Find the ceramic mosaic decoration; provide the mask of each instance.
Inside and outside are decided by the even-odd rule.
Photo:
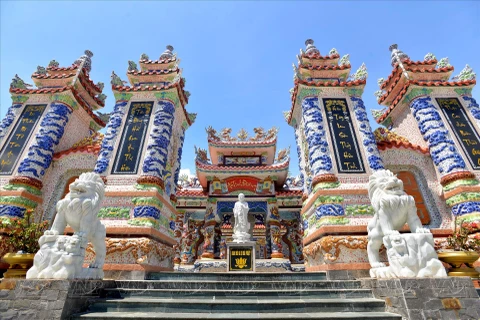
[[[226,248],[233,235],[235,201],[242,192],[249,207],[247,218],[255,248],[257,271],[326,271],[331,276],[349,273],[368,276],[367,226],[375,213],[368,196],[369,175],[387,168],[403,181],[406,193],[413,196],[422,228],[429,229],[438,249],[445,246],[445,237],[452,233],[452,217],[460,217],[466,221],[480,221],[480,137],[480,107],[471,95],[476,75],[468,65],[454,77],[448,58],[438,60],[429,52],[422,61],[414,61],[395,44],[390,47],[393,70],[389,76],[378,80],[379,90],[374,93],[383,109],[371,111],[382,128],[372,131],[362,97],[368,76],[367,66],[361,65],[352,73],[349,54],[341,56],[335,48],[324,56],[309,38],[294,64],[294,86],[291,91],[291,109],[283,113],[295,136],[300,175],[296,178],[288,176],[290,149],[277,150],[277,129],[252,128],[234,133],[229,129],[206,128],[206,148],[196,147],[196,177],[180,177],[180,168],[185,132],[194,122],[197,115],[186,111],[189,96],[174,48],[168,45],[157,61],[142,53],[139,62],[129,61],[125,64],[128,83],[112,71],[113,110],[109,115],[100,112],[105,103],[104,84],[90,80],[93,53],[88,50],[68,68],[53,60],[45,67],[39,66],[32,76],[33,86],[16,74],[11,84],[12,104],[0,125],[0,220],[21,217],[28,210],[33,210],[38,219],[54,220],[56,203],[68,192],[67,186],[85,171],[100,175],[105,184],[105,196],[97,216],[106,229],[105,277],[144,278],[150,273],[170,270],[208,272],[226,270]],[[95,251],[90,244],[86,249],[85,264],[95,261]],[[387,262],[386,252],[380,251],[380,261]],[[0,257],[9,249],[0,243]],[[105,134],[98,133],[105,126]]]

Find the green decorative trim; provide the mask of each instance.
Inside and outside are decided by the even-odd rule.
[[[152,227],[156,229],[158,229],[158,225],[159,225],[158,221],[148,218],[135,218],[127,221],[127,224],[135,226],[147,226]]]
[[[474,222],[472,221],[480,222],[480,213],[476,212],[475,213],[464,215],[461,216],[462,221],[465,222]]]
[[[348,205],[345,207],[346,215],[355,216],[362,215],[372,215],[372,217],[375,213],[374,208],[370,205],[365,205]]]
[[[463,96],[465,95],[470,96],[472,95],[472,88],[455,88],[454,90],[458,95]]]
[[[164,191],[159,187],[155,185],[149,185],[137,184],[134,186],[137,190],[141,190],[150,191],[154,189],[161,195],[163,196]]]
[[[182,128],[185,130],[189,128],[189,125],[187,121],[185,119],[182,123]]]
[[[345,88],[343,91],[348,95],[350,96],[361,97],[363,94],[364,89],[352,88]]]
[[[133,95],[134,94],[128,93],[114,93],[115,101],[129,101]]]
[[[454,181],[449,184],[448,184],[443,187],[443,191],[446,192],[455,189],[456,187],[463,186],[468,186],[477,185],[479,184],[478,180],[474,179],[461,179],[463,180],[458,180]]]
[[[122,219],[126,219],[130,217],[130,208],[126,207],[104,207],[100,209],[98,214],[98,218],[111,218]]]
[[[414,99],[420,96],[428,95],[433,92],[433,89],[421,88],[412,88],[408,94],[404,96],[403,103],[407,103],[407,104]]]
[[[90,121],[90,125],[89,126],[92,130],[97,131],[101,130],[102,129],[104,128],[98,124],[94,121],[92,121],[94,120]]]
[[[41,196],[42,194],[41,190],[38,189],[31,186],[19,184],[8,184],[2,187],[6,190],[19,190],[24,189],[28,192],[34,195]]]
[[[461,193],[454,196],[446,200],[446,204],[449,206],[452,206],[456,204],[468,201],[479,201],[480,199],[480,193],[478,192],[467,192],[465,193]]]
[[[160,200],[155,197],[135,197],[133,198],[132,199],[132,203],[136,206],[154,206],[161,209],[162,207],[163,209],[163,204]]]
[[[391,117],[387,117],[383,122],[381,122],[382,125],[387,128],[391,128],[392,124],[393,126],[393,121]]]
[[[268,198],[267,201],[268,204],[272,204],[277,203],[277,199],[275,198]]]
[[[28,209],[32,209],[36,207],[38,203],[29,199],[23,198],[25,197],[13,196],[4,196],[0,197],[0,204],[9,205],[13,205],[23,207]]]
[[[160,91],[162,92],[157,92],[154,94],[157,99],[162,100],[166,99],[171,100],[174,104],[176,109],[179,105],[179,99],[177,93],[176,93],[172,91]]]
[[[210,197],[212,198],[208,198],[208,203],[211,203],[216,204],[217,202],[217,198],[216,198]]]
[[[11,96],[13,103],[20,103],[22,104],[26,102],[29,98],[29,96],[17,95],[13,95]]]
[[[314,205],[316,207],[323,204],[340,203],[344,201],[344,198],[341,196],[320,196],[315,200]]]
[[[73,108],[74,110],[78,110],[78,104],[71,96],[67,94],[66,95],[54,94],[56,95],[52,95],[51,100],[54,101],[59,101],[67,104]]]
[[[314,188],[313,192],[315,192],[320,189],[331,189],[336,188],[340,186],[340,182],[336,181],[338,182],[326,182],[318,183]]]
[[[319,220],[315,222],[315,227],[320,227],[324,225],[343,225],[348,224],[350,220],[344,217],[324,217]]]

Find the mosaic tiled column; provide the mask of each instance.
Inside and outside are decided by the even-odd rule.
[[[466,165],[464,160],[458,151],[453,140],[452,139],[448,130],[445,126],[439,113],[436,108],[432,103],[430,97],[420,97],[415,99],[410,103],[410,107],[419,127],[421,133],[429,148],[432,159],[438,171],[442,177],[450,173],[457,171],[465,171]]]
[[[284,258],[282,251],[282,241],[281,230],[280,217],[278,209],[277,200],[275,199],[269,199],[268,202],[268,211],[267,222],[269,229],[270,233],[271,249],[271,258]]]
[[[174,175],[174,179],[173,183],[176,187],[178,180],[181,167],[181,160],[183,152],[183,146],[185,138],[185,129],[183,129],[180,134],[178,150],[176,150],[177,154],[177,159],[175,165],[173,169]],[[176,188],[172,188],[172,194],[175,194],[176,190]]]
[[[450,174],[457,173],[469,173],[466,169],[466,165],[464,159],[458,151],[452,139],[448,130],[445,126],[441,117],[435,106],[432,103],[430,97],[418,97],[410,103],[410,107],[417,122],[421,133],[428,145],[430,150],[430,154],[434,163],[442,178]],[[467,201],[453,205],[451,213],[455,216],[459,216],[476,212],[480,212],[480,202],[474,201]],[[448,199],[447,204],[452,200]]]
[[[209,199],[207,203],[206,214],[205,212],[204,229],[203,233],[204,237],[204,240],[202,258],[213,259],[215,254],[215,227],[218,222],[216,211],[216,199]]]
[[[471,115],[474,118],[478,128],[480,128],[480,109],[479,105],[473,97],[467,95],[463,95],[462,98],[466,103],[466,109]]]
[[[374,171],[384,169],[383,162],[381,158],[378,150],[376,141],[370,126],[365,106],[362,99],[358,97],[352,96],[349,98],[352,100],[355,117],[359,130],[364,151],[370,168]]]
[[[184,217],[185,219],[184,213],[178,213],[176,216],[174,234],[175,238],[177,242],[175,246],[174,247],[175,254],[174,259],[174,264],[180,264],[181,260],[181,256],[182,236],[183,225]]]
[[[101,148],[94,171],[94,172],[104,176],[107,174],[106,171],[109,165],[110,160],[112,157],[116,140],[120,135],[120,127],[121,127],[123,118],[125,114],[128,101],[122,100],[115,103],[114,109],[110,117],[102,143]]]
[[[143,164],[143,175],[148,176],[153,176],[163,180],[166,164],[168,157],[168,153],[172,132],[172,128],[174,120],[175,107],[173,103],[169,101],[159,101],[157,110],[155,111],[154,116],[153,128],[149,129],[151,133],[148,142],[147,149]]]
[[[14,104],[9,107],[9,108],[5,116],[0,123],[0,144],[6,136],[6,134],[16,118],[20,116],[22,109],[23,104]]]
[[[332,159],[330,153],[323,122],[323,118],[320,110],[318,97],[309,97],[302,100],[303,119],[305,127],[305,133],[309,151],[309,158],[311,170],[314,177],[325,174],[332,174]]]
[[[17,169],[17,175],[20,176],[36,179],[41,181],[46,171],[49,167],[52,161],[55,146],[58,144],[63,136],[65,128],[69,120],[72,110],[66,105],[62,103],[51,103],[50,107],[42,119],[39,130],[33,142],[29,148],[28,154],[23,159]]]

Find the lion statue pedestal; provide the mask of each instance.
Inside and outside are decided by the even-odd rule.
[[[369,261],[371,265],[370,276],[374,278],[419,277],[447,277],[446,272],[435,251],[433,237],[429,230],[423,227],[418,216],[414,198],[404,192],[403,182],[399,179],[389,170],[379,170],[370,176],[368,193],[375,212],[374,216],[368,225],[368,244],[367,249]],[[386,246],[389,267],[379,260],[379,251],[382,244]],[[415,233],[401,235],[399,231],[407,222],[410,230]]]
[[[46,231],[43,236],[39,238],[40,249],[35,256],[34,265],[27,273],[26,279],[102,279],[104,275],[103,269],[106,253],[105,239],[106,235],[106,230],[97,217],[104,194],[105,187],[103,181],[99,175],[94,173],[84,173],[69,186],[70,192],[61,200],[57,204],[57,213],[51,229]],[[92,243],[96,256],[95,261],[87,268],[82,267],[88,242]],[[67,224],[74,230],[74,236],[66,236],[62,235]]]

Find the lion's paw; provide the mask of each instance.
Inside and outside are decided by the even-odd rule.
[[[385,231],[384,234],[386,236],[394,235],[398,235],[400,234],[399,231],[395,230],[387,230],[389,231]]]
[[[431,231],[429,229],[421,227],[417,227],[415,231],[415,233],[431,233]]]
[[[373,262],[375,263],[371,263],[371,268],[377,268],[386,267],[386,264],[381,262]]]

